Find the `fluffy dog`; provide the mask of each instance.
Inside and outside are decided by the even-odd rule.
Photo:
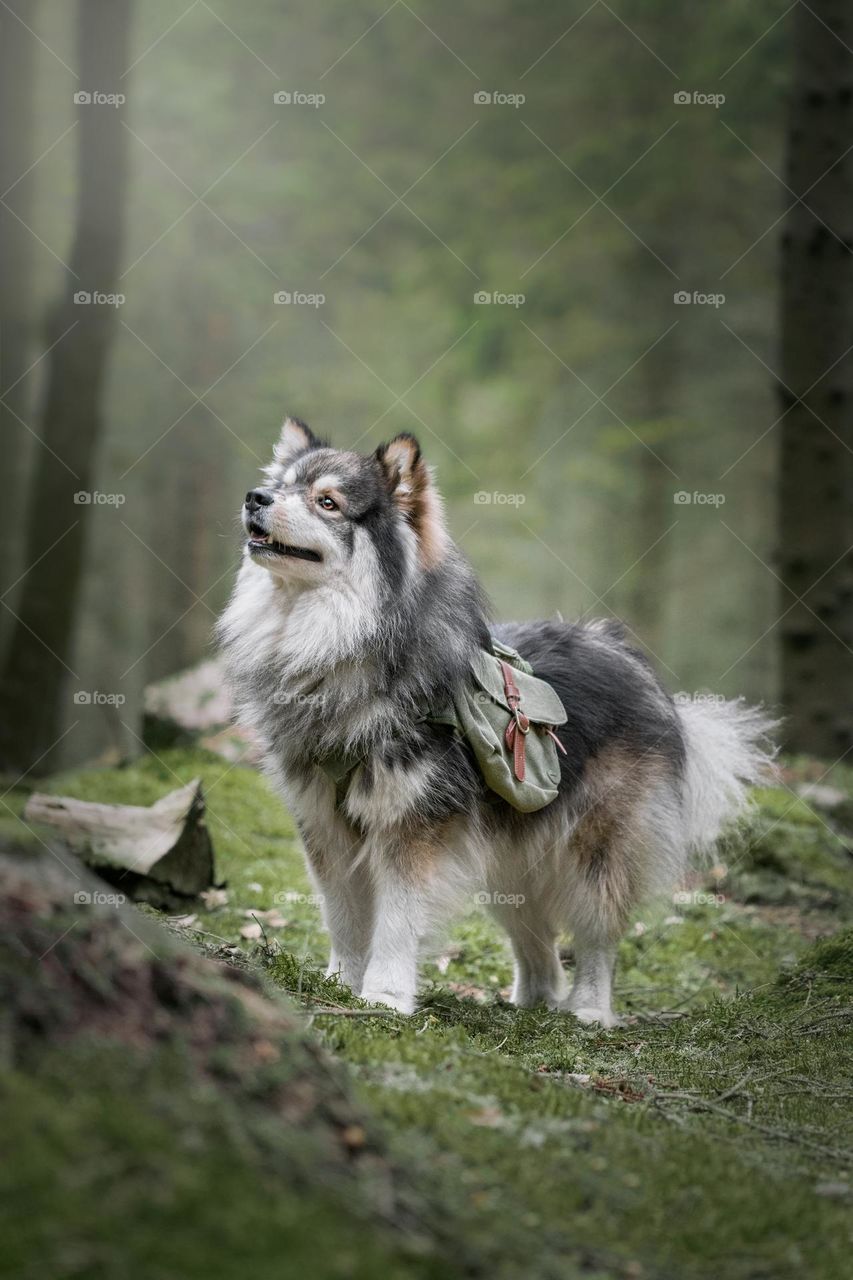
[[[675,705],[645,658],[613,622],[488,625],[486,604],[475,575],[447,532],[440,499],[415,438],[404,433],[368,456],[323,445],[299,419],[287,418],[262,485],[247,493],[241,517],[246,536],[244,561],[218,631],[241,720],[263,743],[265,768],[297,819],[331,939],[329,971],[367,999],[410,1014],[416,1003],[418,953],[424,942],[458,907],[484,901],[509,935],[516,963],[512,1000],[521,1007],[543,1002],[588,1022],[614,1025],[611,992],[616,947],[638,903],[677,882],[691,854],[709,850],[745,801],[746,786],[762,777],[769,761],[767,717],[739,702]],[[470,680],[469,660],[494,637],[515,648],[558,693],[567,713],[558,797],[538,812],[521,814],[487,788],[467,742],[446,725],[423,719],[422,708]],[[576,964],[571,992],[558,957],[557,938],[565,928],[573,933]]]

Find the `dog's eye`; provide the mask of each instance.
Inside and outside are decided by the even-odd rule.
[[[323,495],[317,499],[318,504],[323,510],[330,511],[337,511],[339,508],[337,503],[332,498],[327,495]]]

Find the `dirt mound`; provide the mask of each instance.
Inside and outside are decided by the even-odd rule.
[[[157,1222],[158,1206],[168,1200],[170,1221],[184,1197],[187,1221],[175,1229],[174,1248],[183,1228],[196,1245],[200,1274],[217,1274],[203,1220],[225,1196],[229,1215],[242,1215],[246,1228],[235,1231],[232,1265],[280,1261],[282,1252],[314,1251],[312,1270],[318,1275],[340,1274],[339,1249],[382,1258],[424,1252],[405,1178],[388,1159],[370,1118],[351,1098],[345,1074],[306,1034],[304,1021],[264,987],[257,976],[195,954],[172,935],[116,899],[119,894],[63,855],[65,866],[51,856],[0,854],[0,1001],[3,1009],[0,1096],[7,1138],[23,1143],[15,1169],[7,1171],[12,1211],[10,1227],[16,1276],[34,1275],[46,1266],[58,1276],[109,1275],[121,1256],[121,1275],[143,1274],[148,1239],[141,1240],[136,1263],[123,1234],[131,1223]],[[118,1216],[109,1209],[117,1169],[124,1171]],[[63,1150],[69,1126],[79,1133],[71,1163]],[[210,1203],[199,1209],[199,1189],[208,1186]],[[234,1181],[222,1186],[222,1168],[233,1170]],[[80,1182],[92,1188],[80,1209]],[[261,1204],[266,1214],[261,1228],[254,1222]],[[102,1232],[108,1237],[93,1249],[92,1238]],[[317,1236],[317,1219],[329,1222]],[[311,1240],[301,1236],[311,1221]]]

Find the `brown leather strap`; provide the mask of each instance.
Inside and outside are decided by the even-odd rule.
[[[510,709],[513,713],[520,702],[520,694],[514,679],[514,674],[510,665],[505,660],[500,660],[500,664],[504,685],[505,693]]]
[[[512,753],[514,773],[518,781],[524,781],[526,769],[526,736],[530,728],[529,718],[520,710],[521,695],[515,682],[512,669],[508,663],[500,659],[506,700],[511,712],[511,717],[504,735],[506,748]]]
[[[530,727],[530,720],[520,709],[521,695],[515,682],[512,666],[500,659],[506,701],[512,715],[505,731],[504,740],[508,751],[512,754],[514,772],[518,781],[524,782],[526,767],[526,740]],[[563,754],[567,754],[566,749],[551,726],[541,726],[540,731],[550,737]]]

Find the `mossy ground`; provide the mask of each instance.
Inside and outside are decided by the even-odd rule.
[[[459,1274],[619,1277],[833,1278],[846,1273],[853,1236],[850,1177],[853,981],[853,900],[847,832],[787,788],[761,792],[751,822],[720,853],[726,866],[695,880],[684,898],[644,912],[621,947],[616,999],[626,1023],[607,1033],[545,1010],[516,1011],[504,1001],[511,970],[503,940],[484,917],[474,913],[456,926],[439,961],[426,965],[422,1006],[412,1019],[367,1010],[345,989],[321,976],[326,942],[288,815],[257,773],[192,749],[167,751],[122,769],[79,772],[53,779],[49,788],[88,799],[145,804],[198,774],[204,781],[219,877],[226,882],[227,903],[190,909],[196,920],[178,928],[204,950],[239,947],[244,959],[306,1008],[315,1034],[351,1073],[357,1092],[385,1128],[391,1153],[417,1177],[429,1228],[456,1259]],[[222,1179],[239,1210],[233,1240],[247,1232],[246,1266],[261,1260],[287,1212],[287,1188],[246,1156],[236,1158],[223,1135],[203,1144],[204,1160],[182,1148],[165,1115],[155,1115],[128,1139],[140,1162],[161,1162],[179,1185],[190,1162],[208,1191]],[[38,1082],[20,1083],[19,1111],[77,1152],[81,1178],[69,1205],[52,1209],[52,1231],[61,1238],[64,1214],[93,1205],[110,1106],[90,1117],[95,1084],[87,1074],[82,1099],[63,1117],[39,1115]],[[374,1251],[344,1222],[318,1231],[323,1205],[303,1238],[315,1241],[313,1275],[331,1275],[430,1274],[435,1258],[391,1258],[378,1240]],[[198,1230],[186,1236],[187,1259],[173,1272],[127,1268],[126,1275],[229,1275],[212,1241],[218,1231],[199,1194],[192,1202]],[[26,797],[7,795],[1,831],[21,833],[13,818]],[[260,943],[240,937],[255,911],[266,935]],[[96,1093],[107,1099],[123,1083],[99,1073]],[[790,783],[815,771],[810,762],[794,762],[787,774]],[[829,780],[853,794],[852,775],[838,768]],[[295,1261],[303,1242],[301,1221],[292,1223]],[[286,923],[273,925],[261,914],[274,908]],[[94,1155],[84,1139],[89,1125],[97,1136]]]

